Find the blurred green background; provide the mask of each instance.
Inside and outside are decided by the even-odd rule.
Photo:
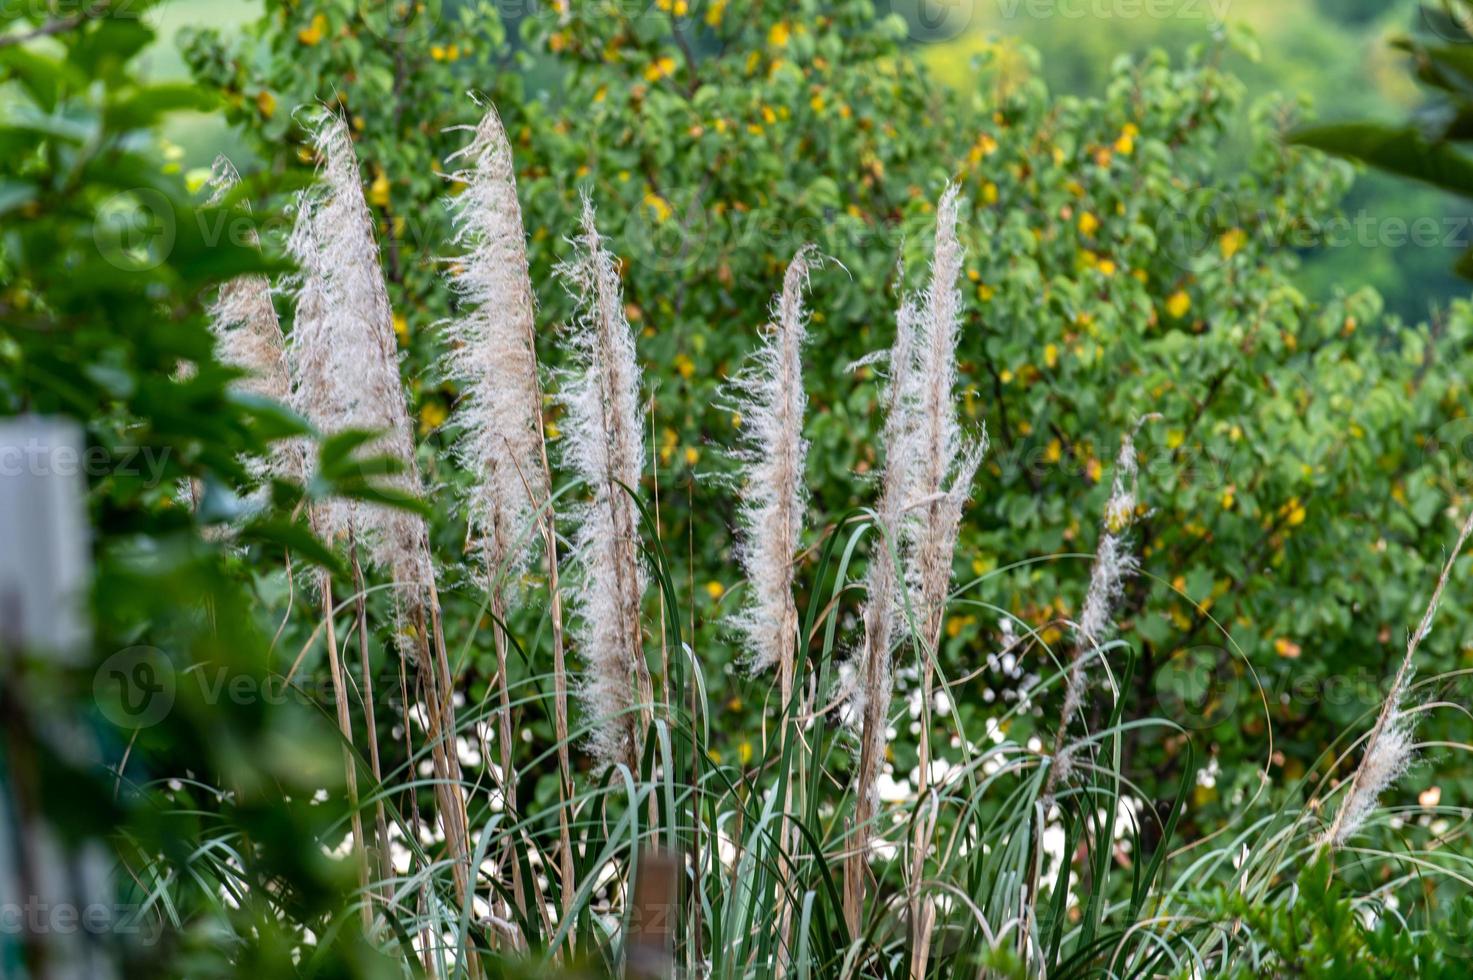
[[[1003,67],[1002,76],[1015,82],[1038,74],[1054,93],[1087,96],[1101,93],[1118,58],[1135,58],[1156,47],[1178,59],[1190,49],[1230,31],[1251,39],[1258,58],[1233,55],[1224,66],[1247,85],[1247,102],[1277,92],[1299,100],[1306,115],[1320,121],[1405,118],[1422,99],[1391,39],[1424,26],[1416,0],[1146,0],[1111,5],[1093,0],[891,0],[876,7],[901,13],[911,26],[911,42],[936,77],[963,91],[977,82],[981,62]],[[1373,172],[1362,172],[1341,205],[1350,227],[1338,226],[1301,247],[1300,286],[1313,301],[1329,297],[1335,288],[1373,287],[1383,297],[1387,311],[1413,323],[1467,291],[1450,269],[1460,250],[1473,243],[1473,208],[1452,195]],[[261,16],[260,1],[174,0],[152,13],[160,38],[145,58],[149,73],[159,80],[190,77],[178,46],[178,32],[185,27],[217,27],[227,36]],[[249,167],[251,151],[219,115],[181,113],[171,118],[164,130],[187,168],[204,168],[221,151]],[[1397,226],[1429,215],[1439,219],[1438,244],[1429,248],[1398,240]],[[538,96],[556,99],[557,75],[536,52],[527,52],[545,67],[528,72],[529,81],[543,81]],[[509,27],[517,19],[502,12]],[[1231,151],[1220,156],[1230,167]]]

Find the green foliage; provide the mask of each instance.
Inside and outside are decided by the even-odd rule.
[[[961,351],[968,419],[989,429],[994,445],[962,536],[963,580],[981,578],[976,600],[957,605],[943,653],[948,674],[971,677],[955,694],[957,725],[979,731],[1015,679],[978,667],[995,644],[1001,615],[1016,617],[1053,645],[1084,590],[1085,560],[1012,561],[1091,551],[1118,436],[1148,411],[1163,415],[1144,435],[1144,574],[1131,591],[1124,619],[1141,653],[1135,710],[1190,709],[1226,769],[1222,796],[1253,785],[1267,727],[1283,728],[1288,784],[1378,700],[1375,687],[1428,580],[1426,559],[1448,536],[1449,488],[1467,462],[1431,437],[1443,418],[1460,415],[1468,312],[1459,307],[1433,329],[1380,322],[1380,300],[1364,289],[1315,305],[1293,287],[1294,244],[1327,228],[1349,172],[1277,142],[1286,115],[1277,100],[1245,106],[1241,87],[1209,58],[1173,68],[1160,55],[1121,64],[1097,98],[1052,97],[1038,80],[963,98],[933,84],[900,49],[901,26],[858,1],[795,18],[783,6],[700,4],[642,12],[593,3],[523,20],[515,42],[489,12],[463,22],[449,9],[401,45],[353,19],[346,3],[275,6],[239,46],[197,37],[190,55],[202,78],[216,80],[274,168],[297,164],[286,106],[334,99],[351,113],[371,194],[380,194],[384,232],[405,228],[385,255],[413,379],[424,379],[450,292],[430,274],[448,251],[435,211],[444,187],[430,178],[463,138],[441,126],[472,121],[479,110],[458,93],[472,81],[495,100],[513,137],[544,326],[543,360],[558,363],[556,326],[570,310],[551,278],[582,187],[591,188],[624,266],[624,291],[648,375],[662,536],[681,561],[680,594],[696,610],[696,644],[721,705],[722,757],[749,753],[764,692],[739,676],[719,616],[733,604],[729,533],[699,517],[727,512],[719,445],[732,443],[739,420],[721,407],[720,385],[752,347],[787,258],[808,239],[839,262],[815,279],[809,374],[815,526],[870,498],[858,474],[875,466],[876,384],[845,365],[889,341],[896,290],[917,285],[929,246],[930,203],[953,177],[968,196],[966,319]],[[417,410],[430,448],[455,392],[416,381]],[[1133,745],[1135,758],[1173,782],[1180,741]],[[1431,669],[1453,667],[1455,629],[1432,637]],[[1226,168],[1223,135],[1245,117],[1251,137]],[[437,452],[425,459],[434,482],[459,482]],[[552,79],[556,97],[525,98],[529,79]],[[1330,696],[1336,675],[1359,678],[1353,698]],[[441,517],[438,540],[454,549],[464,537]],[[384,86],[398,63],[413,92]],[[476,638],[480,671],[489,672],[489,637]],[[1218,818],[1209,793],[1191,823]],[[1024,741],[1040,722],[1023,715],[1013,735]],[[902,773],[913,757],[905,739],[895,748]],[[475,607],[460,606],[454,629],[469,625]],[[487,75],[486,62],[519,68]]]
[[[325,440],[313,484],[272,483],[249,512],[250,458],[306,428],[286,411],[235,395],[214,357],[198,304],[225,277],[281,268],[224,227],[253,227],[242,198],[271,221],[311,168],[293,110],[320,100],[349,116],[377,218],[430,485],[455,488],[467,480],[440,451],[456,392],[433,379],[437,320],[451,309],[441,173],[481,109],[460,93],[473,87],[497,105],[513,138],[542,316],[541,355],[554,368],[569,301],[547,285],[585,187],[603,208],[647,375],[654,470],[641,491],[656,589],[647,620],[669,690],[640,773],[580,774],[574,799],[579,889],[551,936],[535,911],[510,913],[535,948],[571,937],[593,971],[620,969],[631,904],[610,904],[601,869],[629,874],[646,842],[693,855],[675,938],[687,969],[705,954],[727,976],[773,960],[787,887],[801,972],[903,971],[905,862],[881,859],[857,937],[845,926],[837,889],[848,813],[849,734],[833,723],[796,738],[761,679],[741,677],[720,615],[735,604],[723,446],[741,423],[722,405],[721,384],[752,348],[786,261],[807,240],[835,259],[813,283],[809,384],[813,547],[798,570],[806,637],[797,685],[828,693],[851,641],[855,573],[876,547],[862,526],[880,416],[876,378],[847,364],[890,341],[897,293],[922,281],[936,196],[954,178],[965,192],[964,416],[994,439],[959,546],[958,589],[939,659],[949,687],[939,754],[958,773],[937,800],[941,842],[923,870],[953,902],[937,927],[937,972],[1024,972],[1017,943],[972,925],[1037,930],[1029,963],[1055,974],[1185,972],[1205,953],[1218,968],[1359,969],[1452,962],[1437,939],[1360,918],[1377,884],[1299,874],[1338,754],[1378,703],[1380,678],[1423,598],[1469,477],[1463,423],[1472,311],[1461,305],[1429,327],[1382,320],[1379,297],[1360,289],[1314,304],[1293,286],[1293,240],[1331,219],[1349,169],[1282,143],[1283,104],[1250,104],[1210,50],[1174,66],[1161,54],[1118,62],[1099,95],[1059,98],[1036,79],[959,94],[935,84],[903,49],[904,25],[863,1],[556,5],[507,29],[492,4],[396,6],[276,1],[244,36],[192,35],[189,64],[251,140],[264,175],[223,208],[200,207],[146,154],[140,129],[199,94],[136,83],[128,61],[149,39],[141,23],[108,16],[44,43],[0,47],[0,71],[20,102],[2,130],[0,398],[6,410],[69,414],[110,454],[138,445],[165,460],[151,481],[111,471],[92,481],[99,561],[96,613],[99,651],[152,645],[177,677],[279,684],[291,649],[314,676],[317,622],[281,568],[285,552],[342,571],[342,558],[308,534],[299,505],[330,496],[383,500],[365,467],[346,464],[364,433]],[[434,844],[421,844],[404,811],[436,804],[394,735],[406,709],[381,715],[386,785],[416,869],[389,881],[404,919],[381,924],[384,953],[359,941],[350,862],[331,858],[349,817],[325,698],[223,700],[181,679],[177,711],[135,736],[96,720],[135,794],[79,773],[64,810],[76,838],[106,832],[185,931],[160,966],[193,975],[384,974],[419,970],[408,942],[420,930],[487,950],[487,973],[505,973],[478,908],[458,905]],[[1031,740],[1051,735],[1059,657],[1082,597],[1119,437],[1147,413],[1137,545],[1143,560],[1108,655],[1118,686],[1090,709],[1097,766],[1060,798],[1060,824],[1045,829],[1034,805],[1044,772]],[[473,793],[476,863],[511,842],[527,873],[553,867],[557,798],[546,602],[530,602],[508,629],[525,811],[507,814]],[[438,556],[450,570],[444,623],[467,700],[465,738],[488,719],[495,627],[460,561],[464,532],[442,497],[431,510]],[[1416,846],[1386,859],[1399,899],[1419,900],[1412,873],[1439,851],[1441,879],[1456,878],[1464,843],[1441,847],[1436,815],[1397,813]],[[1433,674],[1458,666],[1468,614],[1451,602],[1420,666]],[[1434,754],[1421,775],[1466,800],[1473,783]],[[1226,163],[1223,135],[1234,118],[1248,119],[1247,151]],[[797,844],[777,840],[775,809],[791,797]],[[394,628],[379,584],[368,613],[381,640]],[[912,730],[894,742],[897,779],[916,762]],[[1026,636],[1013,671],[995,654],[1007,632]],[[248,514],[229,549],[201,533]],[[60,678],[58,698],[86,701],[88,677]],[[524,904],[563,906],[556,875]],[[1451,741],[1460,722],[1434,715],[1424,731]],[[887,807],[897,836],[925,810]],[[1062,859],[1045,868],[1046,835],[1063,830]],[[179,504],[180,484],[200,487],[199,509]]]
[[[1239,894],[1226,894],[1205,912],[1216,921],[1229,921],[1252,934],[1262,947],[1263,959],[1253,964],[1244,963],[1228,975],[1243,978],[1268,975],[1367,980],[1404,976],[1410,970],[1420,977],[1465,977],[1473,958],[1473,950],[1457,939],[1462,930],[1449,919],[1445,927],[1418,928],[1401,916],[1393,905],[1366,906],[1352,900],[1343,884],[1335,879],[1330,862],[1322,857],[1309,865],[1294,884],[1271,902],[1249,901]]]

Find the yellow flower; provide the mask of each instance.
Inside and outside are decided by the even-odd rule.
[[[298,31],[297,37],[300,43],[307,46],[314,46],[321,42],[328,29],[327,21],[324,15],[320,13],[314,16],[309,26]]]
[[[1078,220],[1078,228],[1080,233],[1088,237],[1092,237],[1099,227],[1099,222],[1092,212],[1085,211],[1081,214]]]
[[[1102,259],[1097,266],[1097,270],[1103,275],[1107,277],[1113,276],[1116,270],[1116,266],[1112,259]]]
[[[447,415],[445,408],[438,402],[431,401],[422,406],[419,416],[420,422],[419,427],[421,434],[427,434],[435,430],[446,421]]]
[[[1185,439],[1185,433],[1182,429],[1175,429],[1168,430],[1165,441],[1167,448],[1173,450],[1180,447],[1183,443]]]
[[[546,438],[550,441],[557,440],[560,436],[560,429],[554,421],[548,420],[545,424],[544,429]]]
[[[1124,155],[1130,155],[1134,148],[1134,139],[1139,133],[1138,127],[1132,123],[1127,123],[1122,128],[1121,134],[1114,144],[1115,151]]]
[[[370,204],[380,207],[387,207],[389,203],[390,182],[385,174],[379,173],[370,186],[368,200]]]
[[[761,108],[761,113],[765,122],[769,125],[775,124],[777,117],[771,106],[763,105]]]
[[[688,466],[695,466],[699,461],[700,457],[700,453],[698,449],[693,447],[687,447],[684,452],[685,461]]]
[[[1184,290],[1179,290],[1166,301],[1166,311],[1174,318],[1180,318],[1186,315],[1191,309],[1191,298]]]
[[[678,373],[685,379],[691,378],[695,372],[695,366],[690,357],[683,353],[680,353],[675,356],[674,362]]]
[[[1305,506],[1296,498],[1291,499],[1289,508],[1286,517],[1286,524],[1291,527],[1301,525],[1305,520],[1307,516],[1307,512]]]
[[[1009,369],[1003,369],[999,375],[1000,381],[1004,384],[1010,383],[1014,377],[1014,373]]]
[[[408,328],[407,321],[404,315],[400,312],[395,311],[392,315],[392,323],[395,334],[402,340],[408,339]]]
[[[744,739],[738,746],[738,755],[740,762],[744,765],[750,763],[753,757],[753,749],[750,741]]]
[[[267,90],[262,90],[257,94],[255,99],[257,107],[262,116],[269,119],[273,116],[276,106],[276,100],[273,94]]]
[[[1103,468],[1099,459],[1092,457],[1086,462],[1086,473],[1091,482],[1098,483],[1103,475]]]
[[[999,194],[997,186],[993,181],[988,181],[984,183],[982,190],[982,198],[985,204],[993,204],[997,202]]]
[[[1286,637],[1280,637],[1275,640],[1274,647],[1277,654],[1281,657],[1288,659],[1296,659],[1301,655],[1302,651],[1301,646]]]
[[[657,222],[663,223],[669,219],[672,213],[672,208],[664,198],[650,191],[645,196],[642,202],[654,212]]]
[[[718,581],[712,580],[706,584],[705,589],[709,597],[713,599],[719,599],[724,595],[725,589],[724,585]]]
[[[446,49],[441,45],[432,45],[430,49],[430,53],[433,60],[438,62],[446,60]]]
[[[1062,456],[1062,448],[1060,440],[1056,438],[1050,441],[1046,447],[1044,457],[1046,462],[1053,463],[1059,462]]]
[[[814,112],[821,113],[824,109],[826,105],[825,99],[821,93],[817,93],[812,96],[810,100],[810,105]]]
[[[1058,347],[1054,344],[1049,342],[1044,349],[1044,361],[1047,367],[1052,368],[1056,367],[1058,360]]]
[[[673,74],[676,66],[675,59],[669,55],[658,58],[644,69],[644,77],[647,81],[656,82]]]
[[[1220,251],[1224,259],[1231,259],[1244,245],[1247,237],[1245,232],[1237,227],[1223,233],[1219,240]]]
[[[728,0],[713,0],[707,10],[705,17],[706,24],[713,27],[718,26],[723,19]]]
[[[786,22],[780,21],[770,27],[768,35],[768,42],[771,47],[783,47],[787,45],[790,35],[790,29]]]

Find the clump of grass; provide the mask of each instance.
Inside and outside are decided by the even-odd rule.
[[[960,246],[957,189],[949,186],[939,200],[929,284],[901,301],[893,347],[867,360],[885,371],[883,457],[874,507],[815,534],[819,559],[806,613],[796,557],[810,520],[804,482],[803,294],[816,256],[805,247],[787,268],[754,369],[736,383],[743,428],[739,556],[751,589],[737,620],[751,667],[777,672],[783,734],[752,757],[724,763],[709,753],[702,657],[678,644],[663,681],[670,690],[688,681],[690,704],[655,706],[644,648],[646,583],[658,585],[665,627],[680,621],[657,521],[642,521],[641,377],[615,259],[586,197],[561,278],[578,303],[561,390],[566,467],[588,497],[571,515],[581,697],[593,772],[574,783],[565,702],[558,556],[536,354],[536,309],[509,146],[493,111],[470,136],[454,205],[460,309],[445,326],[448,371],[460,388],[458,457],[473,479],[467,500],[476,568],[495,616],[500,772],[507,807],[473,834],[454,738],[481,721],[445,700],[462,678],[449,675],[424,521],[416,511],[333,504],[312,518],[326,538],[364,543],[376,569],[395,578],[402,662],[417,665],[425,703],[416,706],[403,686],[405,735],[421,707],[431,739],[389,777],[413,788],[415,769],[428,756],[448,865],[424,853],[435,835],[398,813],[399,870],[359,881],[396,937],[407,967],[449,977],[475,972],[483,955],[519,957],[575,948],[610,972],[678,961],[691,975],[1080,974],[1152,976],[1265,963],[1265,946],[1236,922],[1203,914],[1199,896],[1213,887],[1259,902],[1294,878],[1314,808],[1287,808],[1179,847],[1171,841],[1195,772],[1186,749],[1177,796],[1164,818],[1131,799],[1125,734],[1154,725],[1184,736],[1169,720],[1121,719],[1135,659],[1115,626],[1125,585],[1139,569],[1129,537],[1140,510],[1134,428],[1123,438],[1066,670],[1051,754],[1006,733],[1026,713],[1043,718],[1038,687],[990,717],[992,745],[973,742],[955,721],[956,760],[933,758],[931,703],[948,606],[986,598],[951,595],[957,533],[986,442],[963,431],[957,416]],[[323,433],[370,427],[380,435],[367,449],[399,461],[387,483],[411,498],[423,496],[373,233],[346,128],[332,118],[318,134],[326,183],[301,201],[290,246],[301,267],[289,356],[292,399]],[[1322,847],[1340,847],[1359,831],[1414,750],[1408,694],[1414,652],[1427,633],[1453,564],[1449,559]],[[917,791],[882,795],[897,647],[917,651]],[[516,767],[507,653],[514,640],[531,664],[528,705],[551,701],[556,743]],[[547,565],[553,656],[549,676],[536,635],[514,636],[506,618],[517,582],[540,536]],[[798,668],[814,659],[820,679],[851,623],[857,634],[846,691],[852,732],[836,733],[794,695],[818,690]],[[516,776],[543,768],[557,751],[559,792],[558,860],[551,859],[551,824],[516,798]],[[1122,649],[1120,693],[1100,731],[1083,733],[1093,660]],[[846,563],[862,533],[872,537],[862,603],[853,611]],[[330,582],[323,577],[323,619],[335,689],[350,681],[338,660]],[[653,890],[654,848],[687,857]],[[338,719],[350,774],[358,762],[342,694]],[[635,896],[653,894],[669,927],[652,925]],[[367,648],[362,579],[355,578],[361,650]],[[255,321],[221,310],[230,331]],[[420,549],[405,560],[389,552],[395,543]],[[353,839],[364,831],[352,793]],[[376,806],[386,796],[375,758]]]

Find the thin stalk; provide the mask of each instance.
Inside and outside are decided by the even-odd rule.
[[[376,873],[381,881],[386,880],[391,872],[389,855],[386,810],[382,789],[383,781],[376,715],[376,700],[369,651],[366,605],[366,584],[358,556],[356,538],[350,535],[349,553],[355,591],[355,611],[363,686],[362,693],[371,772],[375,785],[375,825],[374,846]]]
[[[368,855],[359,805],[356,766],[353,749],[352,726],[346,687],[335,633],[331,579],[324,573],[321,584],[322,601],[325,629],[325,639],[334,694],[337,721],[343,740],[342,750],[355,856],[363,899],[360,909],[365,931],[372,927],[372,912],[369,894],[370,877]]]
[[[494,629],[494,642],[497,660],[499,709],[498,714],[498,736],[504,813],[509,821],[519,821],[517,790],[517,778],[512,756],[512,725],[508,670],[507,641],[504,631],[506,605],[502,589],[493,582],[491,599],[492,615],[497,624]],[[526,910],[520,864],[517,858],[518,835],[508,833],[504,837],[502,862],[510,866],[511,889],[515,906],[520,914],[525,915]]]

